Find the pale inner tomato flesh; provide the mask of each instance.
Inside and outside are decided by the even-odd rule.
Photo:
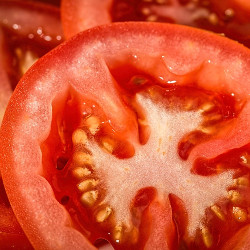
[[[139,189],[154,186],[158,191],[159,199],[165,199],[169,193],[174,193],[184,201],[189,213],[189,234],[193,235],[200,222],[206,208],[215,203],[218,198],[226,195],[226,189],[232,182],[232,173],[226,173],[213,177],[207,178],[190,173],[190,163],[182,160],[178,154],[178,144],[184,135],[198,128],[202,120],[199,112],[167,112],[163,106],[155,104],[149,99],[138,95],[136,99],[139,105],[143,107],[148,124],[151,129],[149,140],[144,146],[135,145],[135,154],[132,158],[120,160],[99,148],[98,144],[91,142],[85,146],[92,152],[93,159],[93,163],[97,176],[102,179],[107,190],[106,196],[104,202],[115,208],[115,215],[119,224],[131,225],[130,211],[130,204]],[[200,187],[199,189],[194,187]]]

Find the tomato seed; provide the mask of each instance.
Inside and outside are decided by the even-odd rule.
[[[115,226],[113,234],[113,237],[116,243],[120,243],[122,239],[124,229],[122,225],[118,225],[116,226]]]
[[[92,189],[96,187],[99,181],[94,179],[88,179],[90,180],[85,180],[81,182],[77,185],[78,190],[82,192],[86,191],[90,189]]]
[[[231,202],[235,203],[239,203],[242,199],[242,198],[239,192],[235,190],[230,190],[228,193],[228,197],[231,201]]]
[[[203,112],[207,112],[213,110],[211,109],[215,108],[215,105],[214,104],[210,102],[207,102],[203,104],[202,103],[201,107],[200,107]]]
[[[102,138],[101,143],[103,147],[103,149],[109,153],[112,153],[114,149],[115,145],[115,141],[112,139],[107,137],[103,137],[105,138]]]
[[[240,156],[240,162],[245,165],[245,166],[250,167],[250,157],[248,153],[244,153],[244,154]]]
[[[214,133],[216,128],[214,127],[203,127],[205,126],[201,127],[200,126],[199,131],[200,131],[205,134],[210,135]]]
[[[72,169],[72,173],[75,178],[82,179],[82,178],[91,174],[91,171],[87,168],[79,167],[75,167],[77,168]]]
[[[146,21],[151,22],[156,22],[158,18],[157,15],[151,15],[147,17],[146,20]]]
[[[74,145],[78,144],[82,144],[84,145],[87,141],[87,135],[83,130],[79,129],[78,129],[74,131],[72,135],[72,141]]]
[[[249,179],[245,177],[240,177],[236,179],[234,179],[234,185],[239,186],[249,186]]]
[[[213,25],[217,25],[219,23],[219,19],[216,13],[211,13],[208,18],[208,21]]]
[[[86,192],[83,194],[82,193],[80,200],[83,205],[89,206],[93,206],[97,200],[98,196],[98,191],[96,190],[93,190]]]
[[[239,207],[233,207],[233,212],[232,210],[234,218],[239,222],[245,222],[247,220],[248,216],[246,210]]]
[[[224,12],[227,19],[227,21],[232,18],[234,17],[235,13],[233,9],[231,8],[229,8],[224,11],[226,12]]]
[[[211,234],[209,230],[207,229],[209,228],[204,227],[201,229],[202,237],[203,241],[205,246],[208,248],[210,248],[211,247],[213,243],[213,239]]]
[[[211,209],[217,217],[221,220],[225,220],[225,216],[221,210],[222,209],[218,206],[216,205],[212,205],[214,206],[211,206]]]
[[[91,134],[94,135],[98,132],[100,124],[100,121],[98,117],[94,116],[89,116],[91,117],[87,118],[85,122]]]
[[[150,9],[145,7],[146,8],[142,8],[141,11],[142,14],[147,16],[148,15],[152,12],[151,11]]]
[[[100,223],[101,223],[107,220],[110,215],[111,215],[112,211],[111,207],[108,206],[98,212],[96,217],[96,221]]]
[[[78,164],[81,165],[87,164],[90,165],[92,164],[92,156],[89,154],[82,152],[75,152],[73,156],[73,160],[78,166]]]

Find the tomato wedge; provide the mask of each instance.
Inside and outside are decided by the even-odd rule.
[[[193,1],[195,0],[102,0],[104,1],[96,0],[91,1],[85,0],[62,0],[61,8],[62,12],[62,22],[66,37],[70,37],[79,32],[92,27],[103,24],[112,22],[131,21],[167,22],[187,25],[213,31],[217,33],[222,33],[231,38],[240,42],[249,47],[250,47],[250,10],[248,1],[238,0],[229,0],[221,1],[213,0],[209,1],[201,0]]]
[[[10,201],[17,218],[35,249],[93,249],[102,238],[111,243],[115,249],[229,249],[233,246],[249,250],[249,236],[250,221],[249,217],[250,199],[250,153],[249,149],[250,123],[249,109],[250,79],[250,51],[245,47],[224,37],[193,28],[171,24],[130,22],[98,27],[79,34],[43,57],[25,74],[11,98],[2,123],[0,152],[3,158],[0,164],[3,178]]]

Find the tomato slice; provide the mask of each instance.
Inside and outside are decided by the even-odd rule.
[[[62,12],[62,21],[66,37],[70,37],[83,30],[99,25],[112,22],[131,21],[167,22],[187,25],[209,30],[213,31],[217,33],[221,33],[250,47],[250,22],[249,17],[250,13],[249,2],[240,0],[213,1],[197,0],[199,1],[190,0],[107,0],[99,1],[77,0],[79,1],[62,0],[61,8]]]
[[[14,88],[23,74],[36,60],[55,46],[59,44],[63,39],[62,31],[60,21],[60,16],[59,9],[49,5],[19,1],[0,1],[0,88],[1,92],[0,103],[0,124],[7,104]],[[33,249],[17,221],[9,203],[1,179],[0,192],[0,211],[1,215],[0,222],[0,249]]]
[[[59,44],[63,41],[62,27],[60,21],[60,13],[58,8],[50,5],[36,2],[32,2],[12,0],[0,1],[0,24],[4,32],[6,40],[5,50],[1,51],[5,56],[7,63],[5,61],[5,70],[7,71],[13,90],[23,73],[37,60],[37,59]]]
[[[245,239],[249,239],[250,175],[249,167],[250,161],[249,138],[250,134],[249,99],[250,88],[249,75],[250,71],[249,50],[236,42],[208,32],[184,26],[156,23],[134,23],[130,22],[98,27],[78,35],[43,57],[25,74],[13,95],[7,108],[2,126],[0,152],[2,156],[1,169],[9,198],[19,222],[35,248],[56,249],[94,249],[98,241],[104,239],[111,243],[115,249],[228,249],[232,246],[250,248]],[[235,244],[235,235],[241,235]]]

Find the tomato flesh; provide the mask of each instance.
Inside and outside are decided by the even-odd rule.
[[[145,221],[153,221],[148,219],[150,208],[155,206],[160,198],[158,191],[150,187],[151,183],[148,179],[148,187],[142,188],[135,197],[130,209],[132,218],[128,228],[122,224],[117,224],[113,208],[106,198],[108,182],[99,178],[105,176],[105,172],[95,172],[96,167],[93,162],[94,155],[110,154],[117,158],[128,159],[127,171],[131,171],[133,159],[139,149],[125,140],[116,132],[112,130],[104,112],[96,103],[79,96],[71,90],[61,111],[56,109],[54,116],[57,120],[52,123],[54,128],[44,145],[44,165],[49,160],[53,168],[48,170],[46,177],[54,188],[57,198],[65,207],[74,219],[74,226],[87,235],[93,243],[98,239],[103,238],[111,242],[116,249],[125,249],[130,248],[141,249],[144,242],[150,241],[149,236],[150,227],[147,223],[147,228],[145,232]],[[185,111],[189,113],[202,111],[203,121],[200,129],[192,130],[181,139],[178,145],[179,156],[184,160],[188,159],[189,153],[193,147],[216,136],[233,120],[237,117],[242,107],[241,101],[228,94],[205,91],[191,87],[182,87],[171,84],[165,88],[151,76],[146,75],[131,66],[110,69],[118,84],[126,105],[133,109],[137,115],[140,147],[147,145],[155,127],[147,120],[150,113],[146,113],[136,99],[138,95],[148,96],[156,102],[162,100],[159,105],[178,114],[178,111]],[[205,209],[199,220],[203,221],[199,227],[196,223],[191,232],[187,221],[190,215],[183,198],[170,192],[173,217],[178,233],[175,238],[175,243],[171,242],[168,247],[174,244],[179,246],[184,245],[189,249],[215,249],[222,247],[229,238],[241,228],[249,223],[249,219],[246,214],[250,204],[247,200],[247,192],[250,191],[249,180],[250,171],[246,168],[243,170],[239,161],[242,154],[249,151],[248,147],[227,153],[223,157],[209,161],[198,160],[190,172],[195,175],[211,177],[216,189],[216,185],[225,189],[218,198],[214,200],[215,204]],[[233,176],[236,183],[242,179],[248,184],[242,188],[240,184],[233,187],[233,181],[225,183],[223,173],[228,177],[232,174],[226,173],[231,169],[235,170]],[[168,153],[163,149],[164,139],[160,137],[157,152],[164,155]],[[235,203],[229,198],[239,193],[244,203]],[[109,162],[110,165],[119,165],[109,157],[102,162]],[[232,195],[227,198],[220,198],[224,191]],[[174,226],[170,224],[169,231],[175,232]],[[50,152],[48,156],[49,148],[57,148],[55,152]],[[245,217],[241,219],[237,218],[241,212]],[[87,141],[91,141],[91,147],[86,146]],[[146,101],[148,108],[153,104]],[[173,137],[177,136],[169,135],[170,143]],[[198,115],[191,119],[200,119]],[[220,186],[219,182],[224,182],[224,186]],[[157,123],[161,122],[162,117],[157,117],[160,119]],[[54,106],[59,106],[60,100]],[[64,114],[64,117],[60,117],[60,113]],[[152,228],[158,227],[152,224]],[[168,200],[167,195],[164,199]]]
[[[245,47],[216,35],[185,27],[166,24],[132,23],[120,23],[87,31],[64,44],[41,59],[24,77],[10,101],[2,127],[3,143],[1,147],[4,156],[1,168],[10,200],[18,217],[34,246],[76,246],[80,248],[93,249],[87,239],[93,244],[101,239],[109,240],[116,249],[147,248],[171,249],[175,247],[218,249],[228,245],[234,233],[244,232],[249,223],[248,211],[249,165],[249,129],[249,111],[249,80],[245,75],[249,70],[249,52]],[[224,218],[229,219],[232,230],[231,234],[223,235],[228,229]],[[214,225],[225,225],[226,229],[217,230]],[[225,164],[230,154],[232,158],[229,165]],[[56,77],[58,72],[63,72],[63,77]],[[185,150],[189,144],[194,145],[190,150]],[[28,206],[29,212],[23,215]],[[220,148],[210,146],[219,144]],[[22,195],[22,203],[18,198]],[[29,88],[29,93],[23,91]],[[18,110],[14,109],[16,103]]]

